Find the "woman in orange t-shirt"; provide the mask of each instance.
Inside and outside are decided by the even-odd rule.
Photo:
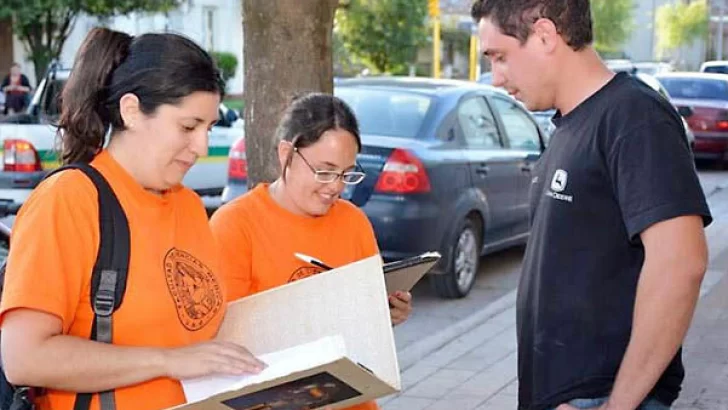
[[[293,253],[301,253],[312,256],[335,268],[379,253],[373,229],[365,214],[353,204],[339,198],[347,184],[358,184],[366,176],[356,168],[356,155],[362,148],[356,119],[350,108],[342,101],[334,96],[322,94],[309,94],[294,101],[286,111],[278,127],[277,136],[280,141],[278,155],[282,172],[279,178],[271,184],[261,184],[245,195],[221,207],[211,218],[212,231],[222,250],[222,272],[225,277],[228,299],[233,300],[272,288],[319,273],[321,269],[298,260]],[[411,310],[411,295],[407,292],[397,292],[389,297],[393,324],[398,324],[407,319]],[[372,402],[350,408],[360,410],[377,408],[376,403]]]
[[[223,85],[218,70],[208,54],[187,38],[170,34],[147,34],[137,37],[105,29],[93,29],[82,44],[63,92],[59,126],[63,163],[85,162],[98,170],[110,184],[127,216],[131,238],[128,280],[122,304],[113,315],[113,345],[89,340],[94,316],[89,298],[91,275],[99,246],[99,214],[97,192],[92,182],[78,170],[62,171],[41,183],[23,206],[14,224],[0,313],[3,370],[12,385],[45,387],[45,393],[36,399],[37,410],[71,410],[81,394],[112,391],[116,410],[163,409],[186,402],[179,380],[214,374],[239,374],[259,371],[263,365],[239,345],[209,341],[215,336],[225,310],[224,282],[218,277],[219,257],[200,198],[180,184],[185,174],[198,158],[207,154],[208,130],[216,122]],[[94,393],[89,407],[104,410],[110,408]],[[108,130],[111,136],[107,148],[103,149]]]

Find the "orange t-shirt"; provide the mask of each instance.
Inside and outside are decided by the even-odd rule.
[[[113,344],[126,346],[177,347],[212,339],[216,333],[225,311],[225,284],[217,277],[219,256],[201,200],[193,191],[179,186],[159,196],[144,190],[105,150],[93,160],[92,165],[102,173],[114,190],[126,214],[129,223],[131,243],[128,279],[123,303],[113,316]],[[63,333],[88,338],[91,331],[93,316],[89,298],[91,274],[99,245],[99,231],[97,191],[90,179],[77,170],[68,170],[52,176],[37,187],[22,208],[14,224],[0,315],[0,321],[9,310],[20,308],[34,309],[55,315],[62,320]],[[161,378],[116,390],[117,409],[161,409],[185,403],[185,397],[179,381]],[[51,390],[39,400],[38,409],[72,410],[76,394]],[[98,409],[98,396],[94,395],[91,409]]]
[[[352,203],[342,200],[337,201],[323,217],[307,217],[294,214],[279,206],[269,194],[268,184],[259,184],[255,189],[218,209],[211,219],[212,230],[221,250],[222,269],[229,301],[234,300],[316,274],[323,270],[307,264],[293,256],[296,252],[315,257],[331,267],[339,267],[379,253],[373,229],[365,214]],[[352,410],[364,410],[379,409],[374,401],[349,408]]]

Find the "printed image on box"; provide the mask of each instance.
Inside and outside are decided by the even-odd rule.
[[[235,410],[310,410],[353,398],[362,395],[358,391],[327,372],[323,372],[308,377],[269,388],[261,391],[227,400],[221,403]]]

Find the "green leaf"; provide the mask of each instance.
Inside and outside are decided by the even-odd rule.
[[[223,79],[227,82],[228,81],[235,76],[238,64],[237,56],[233,53],[227,52],[214,52],[210,52],[217,65],[222,74]]]
[[[107,17],[135,12],[153,12],[160,11],[165,12],[173,9],[178,6],[181,0],[1,0],[0,5],[0,18],[11,18],[13,22],[13,29],[26,48],[35,67],[36,78],[42,77],[50,61],[60,55],[77,17],[82,13],[86,13],[92,16]]]
[[[706,0],[697,0],[690,3],[677,3],[664,5],[659,8],[656,16],[658,41],[657,45],[659,54],[663,56],[666,52],[678,49],[683,46],[689,45],[697,39],[705,37],[708,31],[708,8]]]
[[[634,26],[633,13],[635,6],[634,0],[591,0],[591,7],[593,19],[594,45],[597,51],[601,53],[611,53],[619,51],[621,47],[629,38]]]

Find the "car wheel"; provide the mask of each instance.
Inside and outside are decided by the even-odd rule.
[[[468,218],[463,221],[453,238],[449,254],[449,259],[446,271],[442,274],[431,275],[431,283],[438,296],[445,298],[461,298],[466,296],[473,287],[478,271],[480,258],[481,230],[472,219]]]

